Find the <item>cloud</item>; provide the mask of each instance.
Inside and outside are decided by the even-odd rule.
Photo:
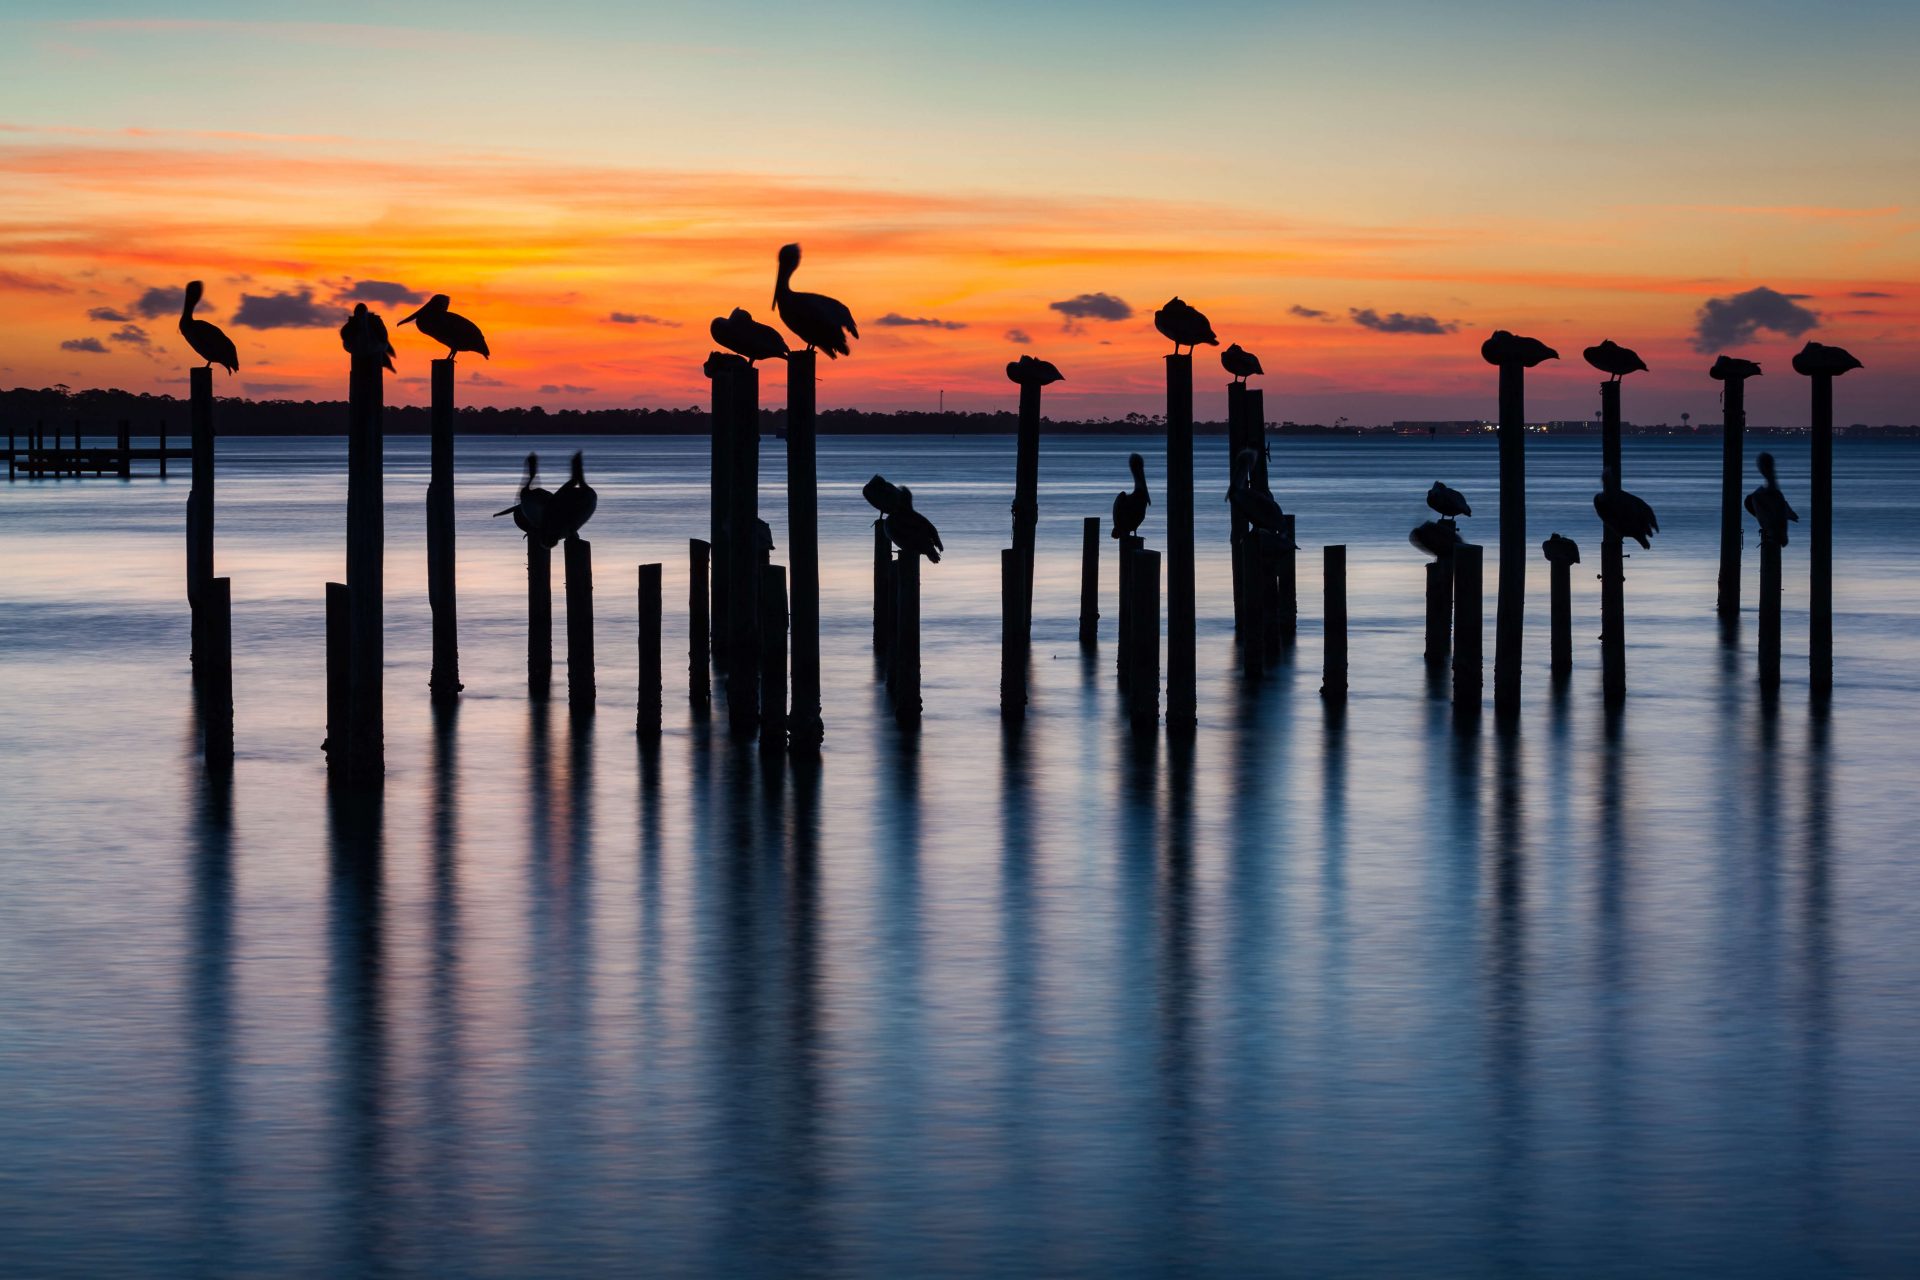
[[[182,308],[184,300],[184,289],[179,287],[153,287],[147,289],[133,304],[133,309],[144,318],[155,319],[178,313]]]
[[[609,314],[606,322],[625,325],[648,325],[675,328],[683,327],[680,322],[643,313],[628,313],[616,311]]]
[[[66,351],[96,354],[108,354],[108,349],[98,338],[90,337],[61,341],[60,348]]]
[[[130,321],[131,317],[117,308],[103,306],[91,308],[87,311],[88,319],[103,322],[123,323]]]
[[[335,295],[335,302],[365,302],[385,305],[418,304],[425,301],[427,295],[397,282],[374,280],[358,280]]]
[[[470,385],[485,387],[504,387],[510,385],[499,379],[490,376],[478,370],[473,370],[467,380]]]
[[[578,386],[570,384],[542,384],[538,390],[539,394],[548,395],[578,395],[591,394],[596,388],[585,386]]]
[[[234,325],[263,330],[275,329],[332,327],[340,323],[342,316],[332,309],[314,304],[312,289],[302,289],[296,292],[275,293],[263,295],[242,294],[240,304],[232,318]]]
[[[1354,324],[1379,332],[1393,334],[1441,335],[1454,333],[1458,327],[1457,323],[1440,321],[1430,315],[1392,312],[1383,317],[1371,308],[1361,309],[1349,308],[1349,316]]]
[[[1329,313],[1323,310],[1306,307],[1298,304],[1294,304],[1288,308],[1289,313],[1297,317],[1305,319],[1325,320],[1330,318]]]
[[[72,291],[69,286],[61,282],[28,275],[8,270],[0,270],[0,291],[64,294]]]
[[[1131,306],[1122,299],[1103,292],[1081,294],[1066,300],[1051,302],[1048,309],[1060,312],[1068,318],[1068,328],[1074,321],[1088,319],[1107,321],[1118,321],[1130,318],[1134,314]]]
[[[875,324],[886,327],[924,327],[948,330],[961,330],[968,327],[965,323],[951,321],[928,317],[911,317],[902,315],[896,312],[889,312],[878,319]]]
[[[1897,296],[1888,292],[1871,290],[1852,291],[1845,296],[1857,299],[1889,299]]]
[[[1030,345],[1033,341],[1031,337],[1025,330],[1018,328],[1006,330],[1005,338],[1008,342],[1020,345]]]
[[[109,341],[145,349],[151,346],[150,338],[146,330],[137,324],[127,323],[109,336]]]
[[[1764,285],[1724,298],[1710,298],[1698,310],[1692,347],[1701,354],[1711,354],[1749,342],[1761,330],[1767,330],[1789,337],[1797,337],[1818,326],[1820,321],[1817,313],[1798,304],[1792,295],[1780,293]]]

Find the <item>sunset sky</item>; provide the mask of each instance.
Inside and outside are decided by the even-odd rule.
[[[334,327],[354,296],[399,319],[412,296],[441,291],[488,332],[495,358],[460,360],[463,402],[590,407],[702,403],[708,319],[739,305],[768,320],[776,248],[797,239],[807,255],[795,284],[841,297],[862,326],[852,358],[821,367],[824,406],[1002,408],[1014,399],[1000,368],[1021,352],[1054,359],[1068,379],[1047,394],[1057,416],[1157,410],[1163,351],[1150,313],[1176,293],[1266,362],[1269,416],[1313,421],[1472,417],[1490,413],[1494,380],[1476,348],[1495,326],[1540,336],[1563,354],[1530,380],[1532,417],[1589,417],[1597,397],[1578,349],[1607,336],[1638,349],[1653,368],[1627,390],[1627,417],[1648,422],[1718,414],[1706,367],[1721,349],[1761,360],[1768,373],[1748,394],[1755,422],[1803,422],[1807,391],[1786,360],[1809,337],[1848,346],[1867,366],[1842,384],[1843,421],[1920,422],[1920,5],[1868,3],[1455,4],[789,3],[38,4],[22,0],[0,15],[0,385],[180,389],[190,359],[175,330],[179,286],[204,278],[213,318],[239,342],[241,375],[218,385],[253,397],[341,398],[346,374]],[[421,401],[432,344],[403,328],[393,400]],[[1202,348],[1203,415],[1226,377]]]

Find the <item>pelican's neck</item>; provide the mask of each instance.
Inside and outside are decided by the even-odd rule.
[[[1134,490],[1137,494],[1145,492],[1146,484],[1143,460],[1136,457],[1130,463],[1130,468],[1134,481]]]
[[[779,264],[774,295],[774,305],[778,306],[782,300],[791,295],[790,280],[796,266],[783,260]]]

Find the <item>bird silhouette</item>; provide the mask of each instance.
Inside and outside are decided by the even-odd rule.
[[[1793,358],[1792,364],[1796,372],[1808,376],[1837,376],[1864,366],[1845,349],[1810,341]]]
[[[1775,546],[1788,546],[1788,522],[1798,522],[1797,514],[1788,502],[1778,484],[1773,456],[1767,451],[1758,455],[1757,464],[1765,482],[1744,498],[1744,507],[1759,523],[1763,539]]]
[[[413,313],[399,322],[403,325],[411,323],[423,334],[447,347],[449,360],[464,351],[475,352],[490,360],[490,350],[479,327],[467,318],[449,310],[450,302],[448,295],[436,294]]]
[[[341,326],[339,332],[343,347],[351,355],[362,351],[381,355],[386,370],[395,371],[394,357],[397,353],[391,343],[383,318],[369,310],[365,303],[357,303],[352,313]]]
[[[1556,532],[1542,543],[1543,554],[1550,564],[1557,565],[1563,564],[1572,565],[1580,562],[1579,548],[1576,542]]]
[[[1007,363],[1006,372],[1009,380],[1020,385],[1044,386],[1063,380],[1063,374],[1050,362],[1030,356],[1021,356],[1018,360]]]
[[[710,325],[710,335],[720,345],[746,358],[750,365],[760,359],[785,359],[789,353],[789,347],[783,336],[772,326],[755,321],[745,309],[736,308],[727,316],[714,318]]]
[[[1426,505],[1444,517],[1471,516],[1471,508],[1463,494],[1441,482],[1436,480],[1426,494]]]
[[[1649,535],[1658,532],[1659,527],[1653,509],[1645,501],[1621,488],[1617,472],[1607,467],[1603,472],[1603,490],[1594,497],[1594,509],[1608,528],[1623,538],[1631,538],[1645,549],[1650,549]]]
[[[515,524],[525,536],[544,538],[544,528],[547,512],[553,496],[550,491],[536,485],[538,473],[538,454],[529,452],[525,461],[525,474],[514,505],[493,514],[495,518],[504,515],[512,515]]]
[[[235,344],[220,328],[208,321],[196,319],[192,315],[203,297],[203,282],[195,280],[185,287],[179,331],[191,349],[207,362],[207,368],[219,363],[231,375],[236,374],[239,366]]]
[[[1638,371],[1646,371],[1648,367],[1640,357],[1632,350],[1618,345],[1610,339],[1584,349],[1584,358],[1592,367],[1611,375],[1611,380],[1618,381],[1627,374]]]
[[[585,481],[583,453],[576,451],[572,456],[570,477],[553,495],[546,511],[543,526],[544,541],[550,547],[576,534],[592,516],[597,506],[597,492]]]
[[[1743,359],[1721,355],[1717,359],[1709,371],[1709,376],[1715,380],[1726,381],[1740,381],[1753,376],[1760,376],[1762,372],[1761,367],[1758,363]]]
[[[1546,360],[1559,358],[1557,352],[1537,339],[1516,335],[1504,330],[1496,330],[1482,345],[1481,351],[1485,362],[1498,366],[1517,366],[1523,368],[1531,368]]]
[[[1218,345],[1217,339],[1206,316],[1179,298],[1175,296],[1153,315],[1156,330],[1174,342],[1174,353],[1178,355],[1180,346],[1188,346],[1189,355],[1197,344]]]
[[[1224,369],[1235,377],[1236,381],[1244,383],[1249,376],[1263,374],[1264,371],[1257,356],[1244,350],[1236,342],[1220,353],[1220,360]]]
[[[903,489],[890,483],[881,475],[876,473],[863,487],[862,495],[882,515],[891,515],[906,508],[906,498]]]
[[[1130,491],[1120,491],[1113,502],[1111,538],[1118,539],[1133,535],[1141,525],[1150,502],[1142,455],[1136,452],[1129,455],[1128,464],[1134,478],[1134,488]]]
[[[944,547],[936,528],[926,517],[913,508],[911,489],[905,486],[898,486],[899,509],[885,516],[885,529],[892,543],[905,553],[925,556],[930,563],[938,563]]]
[[[750,362],[738,355],[727,352],[710,352],[703,366],[703,373],[710,380],[728,373],[744,372],[751,367]]]
[[[801,247],[796,243],[783,246],[778,252],[778,271],[772,303],[785,326],[805,342],[809,351],[817,349],[825,351],[831,359],[850,354],[849,335],[856,340],[859,336],[857,326],[848,308],[838,300],[821,294],[793,291],[789,282],[801,259]]]
[[[1252,475],[1258,456],[1255,450],[1245,449],[1235,456],[1227,499],[1236,514],[1254,528],[1278,534],[1284,533],[1284,513],[1270,491],[1256,484]]]
[[[1437,559],[1443,559],[1451,557],[1455,549],[1464,544],[1453,519],[1430,520],[1414,528],[1409,535],[1409,542],[1416,548]]]

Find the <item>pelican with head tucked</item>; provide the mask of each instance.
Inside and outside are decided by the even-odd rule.
[[[480,328],[469,319],[449,310],[450,302],[448,295],[435,294],[425,304],[399,323],[403,325],[411,323],[423,334],[447,347],[449,360],[464,351],[475,352],[490,360],[490,352]]]
[[[885,529],[891,541],[904,553],[925,556],[930,563],[938,563],[944,547],[936,528],[925,516],[914,509],[911,490],[905,486],[897,486],[900,508],[885,516]]]
[[[1630,372],[1647,371],[1648,367],[1636,352],[1615,343],[1610,339],[1584,349],[1583,356],[1589,365],[1611,376],[1610,381],[1618,381]]]
[[[381,355],[386,370],[395,371],[394,357],[397,353],[391,342],[383,319],[362,303],[356,304],[353,312],[341,326],[339,331],[343,347],[350,355],[362,352]]]
[[[1453,518],[1461,516],[1471,516],[1471,509],[1465,496],[1460,492],[1436,480],[1426,495],[1426,504],[1444,517]]]
[[[1580,562],[1580,555],[1577,543],[1555,531],[1549,538],[1542,543],[1542,553],[1549,563],[1556,566],[1564,564],[1570,566]]]
[[[1285,534],[1284,513],[1269,490],[1256,484],[1252,475],[1259,455],[1252,449],[1244,449],[1235,457],[1232,468],[1232,478],[1227,498],[1235,514],[1255,529],[1275,534]]]
[[[1113,502],[1111,538],[1120,539],[1135,534],[1143,522],[1150,500],[1142,455],[1136,452],[1130,454],[1128,462],[1135,483],[1132,491],[1120,491]]]
[[[1233,375],[1236,381],[1244,383],[1249,376],[1262,375],[1264,371],[1257,356],[1245,350],[1236,343],[1226,348],[1220,355],[1221,364],[1226,371]]]
[[[789,353],[789,345],[778,331],[769,325],[755,321],[745,309],[736,308],[727,316],[714,318],[710,325],[710,335],[721,346],[746,358],[750,365],[761,359],[785,359]]]
[[[1045,386],[1063,380],[1063,375],[1051,362],[1024,354],[1016,361],[1009,362],[1006,367],[1008,379],[1018,385]]]
[[[1594,497],[1594,507],[1605,525],[1618,536],[1633,539],[1645,549],[1650,549],[1649,535],[1658,532],[1659,527],[1653,509],[1642,499],[1622,489],[1617,471],[1606,467],[1603,471],[1603,491]]]
[[[1181,345],[1187,346],[1189,356],[1196,345],[1202,344],[1218,346],[1217,339],[1206,316],[1176,296],[1154,314],[1154,322],[1157,330],[1174,343],[1174,354],[1179,354]]]
[[[778,268],[773,304],[782,322],[807,344],[807,350],[824,350],[831,360],[850,353],[848,337],[859,338],[857,326],[848,308],[838,300],[821,294],[793,291],[790,286],[791,277],[801,261],[801,247],[795,243],[783,246],[778,252]]]
[[[1414,528],[1409,535],[1409,543],[1436,559],[1446,559],[1451,557],[1455,549],[1464,543],[1453,520],[1449,519],[1429,520]]]
[[[1506,330],[1496,330],[1482,345],[1483,359],[1490,364],[1502,367],[1532,368],[1546,360],[1559,358],[1556,351],[1537,339],[1516,335]]]
[[[208,367],[218,363],[231,374],[236,374],[239,366],[235,344],[220,328],[210,322],[194,318],[193,313],[203,297],[203,282],[195,280],[185,287],[179,331],[191,349],[207,362]]]

